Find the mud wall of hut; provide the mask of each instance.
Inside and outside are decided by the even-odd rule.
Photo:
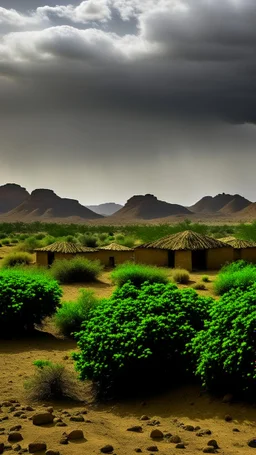
[[[207,254],[206,258],[207,264],[207,269],[212,270],[217,270],[219,269],[226,263],[232,262],[234,259],[234,251],[232,247],[227,248],[223,247],[224,248],[219,248],[211,249],[207,250]]]
[[[134,252],[132,251],[123,251],[99,250],[95,255],[95,259],[99,259],[101,263],[105,266],[111,266],[111,259],[109,258],[114,258],[114,264],[117,265],[122,264],[126,262],[134,262]]]
[[[190,272],[192,271],[192,258],[191,251],[175,251],[175,268],[181,268],[185,269]]]
[[[240,259],[244,260],[249,262],[256,263],[256,248],[252,247],[253,248],[241,248],[240,251]]]
[[[48,264],[48,252],[41,251],[37,251],[36,254],[36,262],[38,265],[47,266]]]
[[[168,266],[168,251],[166,250],[158,249],[140,248],[136,248],[134,254],[135,262],[138,263],[152,265],[166,267]]]

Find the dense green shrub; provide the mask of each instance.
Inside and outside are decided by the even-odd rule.
[[[24,252],[13,252],[6,256],[2,262],[2,267],[6,268],[11,267],[15,267],[19,265],[29,265],[33,260],[33,258],[31,254]]]
[[[130,263],[126,263],[117,267],[111,274],[111,278],[115,284],[120,287],[129,281],[136,286],[139,286],[145,282],[154,283],[167,283],[168,281],[167,272],[156,267],[138,264]]]
[[[63,302],[61,306],[57,311],[54,317],[54,322],[56,326],[61,333],[66,336],[73,336],[73,333],[81,330],[81,326],[83,322],[87,320],[89,315],[90,310],[94,308],[99,303],[93,292],[93,291],[82,289],[81,288],[79,298],[75,301],[69,301]]]
[[[43,274],[37,271],[31,271],[19,269],[2,269],[0,272],[0,319],[1,335],[4,333],[12,336],[26,329],[29,330],[33,328],[35,324],[40,324],[46,316],[52,315],[56,310],[59,304],[62,292],[57,282],[46,274]]]
[[[146,283],[139,288],[129,282],[114,292],[111,298],[102,301],[92,310],[87,321],[82,325],[82,329],[76,336],[80,353],[74,354],[77,369],[80,373],[80,379],[90,379],[97,382],[100,393],[107,394],[115,393],[128,394],[149,387],[173,382],[184,375],[189,366],[189,359],[185,353],[185,346],[195,335],[197,331],[203,329],[203,323],[213,299],[199,296],[194,290],[190,289],[179,290],[176,285],[170,283],[166,285],[159,283],[152,284]]]
[[[74,374],[65,369],[63,365],[59,364],[55,364],[49,361],[39,360],[33,363],[38,369],[33,377],[25,382],[24,386],[26,390],[29,400],[45,401],[50,400],[62,400],[67,398],[69,399],[78,400],[79,390],[78,382]]]
[[[79,235],[78,240],[81,245],[92,248],[96,248],[98,245],[98,239],[95,235],[91,235],[87,234],[88,235]]]
[[[83,258],[76,257],[70,260],[65,259],[61,260],[55,260],[51,268],[51,275],[61,283],[72,283],[79,282],[77,283],[88,282],[92,282],[96,280],[103,268],[102,264],[97,260],[93,261]]]
[[[256,397],[256,391],[255,387],[256,379],[256,309],[256,283],[246,290],[234,289],[224,295],[211,306],[210,313],[210,318],[206,325],[205,330],[198,333],[192,343],[193,350],[197,366],[196,372],[202,379],[205,386],[211,390],[232,393],[243,394]]]
[[[202,282],[206,283],[210,282],[209,276],[207,275],[203,275],[202,278]]]
[[[4,239],[1,241],[2,245],[6,246],[4,245],[9,246],[11,242],[10,241],[9,239]]]
[[[199,290],[206,290],[206,287],[204,283],[202,282],[197,282],[199,283],[195,283],[192,287],[194,288],[192,289]]]
[[[172,274],[172,279],[173,277],[174,282],[181,284],[188,284],[190,279],[190,276],[188,271],[184,269],[175,269]]]
[[[246,289],[249,286],[256,282],[256,267],[250,264],[242,267],[237,266],[236,270],[236,262],[234,265],[230,265],[229,268],[220,271],[214,283],[214,289],[217,295],[221,295],[225,293],[234,288]]]
[[[40,241],[38,240],[33,236],[27,238],[19,245],[16,247],[21,251],[32,252],[37,248],[41,247]]]

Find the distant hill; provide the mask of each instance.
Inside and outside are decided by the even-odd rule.
[[[195,204],[187,208],[195,213],[214,213],[219,212],[223,214],[232,214],[241,210],[242,210],[251,204],[252,202],[237,194],[233,195],[222,193],[214,197],[210,196],[205,196]]]
[[[255,219],[256,217],[256,203],[252,203],[250,204],[242,210],[238,212],[237,211],[237,216],[242,217],[240,218],[251,219]]]
[[[89,220],[102,218],[102,216],[95,213],[82,205],[76,200],[58,197],[52,190],[46,189],[35,189],[22,203],[12,210],[7,213],[6,216],[14,219],[21,220],[25,218],[28,219],[34,219],[38,218],[43,219],[55,218],[78,217]]]
[[[113,203],[105,203],[97,205],[92,205],[86,206],[86,207],[94,212],[104,216],[108,216],[112,215],[122,208],[123,208],[123,206],[119,204]]]
[[[29,194],[26,189],[22,187],[19,185],[12,183],[8,183],[0,187],[0,213],[2,214],[8,212],[16,207],[25,201],[29,196]]]
[[[150,194],[144,195],[138,195],[134,196],[128,200],[124,207],[114,214],[111,218],[134,219],[142,219],[147,220],[166,217],[174,215],[187,214],[191,214],[191,211],[181,205],[173,204],[158,200],[156,197]]]

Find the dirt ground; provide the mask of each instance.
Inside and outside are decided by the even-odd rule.
[[[101,454],[100,450],[105,444],[113,445],[113,455],[130,455],[139,449],[145,454],[152,454],[155,445],[161,455],[172,455],[180,451],[190,455],[202,453],[209,440],[215,439],[219,447],[216,452],[224,455],[250,455],[254,450],[246,444],[248,440],[256,437],[256,406],[238,402],[223,403],[221,398],[214,398],[207,394],[197,385],[180,387],[167,393],[161,393],[161,390],[155,390],[151,397],[142,396],[138,399],[100,404],[94,399],[90,383],[83,383],[83,399],[82,403],[61,402],[41,403],[30,403],[25,392],[24,383],[35,373],[34,360],[42,359],[64,364],[69,371],[75,371],[71,353],[77,349],[74,341],[58,337],[47,325],[44,332],[38,332],[33,338],[5,340],[0,340],[0,441],[8,445],[8,435],[12,426],[21,425],[20,433],[24,439],[19,443],[22,449],[27,449],[29,443],[40,440],[47,444],[47,449],[59,451],[62,455]],[[59,428],[53,424],[40,427],[34,425],[30,419],[37,411],[45,411],[44,405],[53,406],[55,416],[61,418],[68,426]],[[86,287],[94,290],[98,297],[108,297],[114,289],[109,276],[110,272],[106,270],[98,283]],[[180,450],[165,437],[159,440],[152,440],[149,433],[156,428],[167,434],[178,435],[186,446]],[[59,443],[64,432],[68,433],[72,429],[82,429],[86,439],[64,445]],[[75,300],[82,285],[63,286],[63,300]],[[3,402],[12,400],[17,401],[15,411],[32,404],[33,411],[24,410],[25,417],[15,417],[11,407],[4,407]],[[197,436],[197,431],[189,431],[185,429],[184,424],[211,430],[211,435]],[[71,416],[86,409],[88,414],[83,414],[85,422],[72,422],[69,415],[62,413],[66,410]],[[198,291],[204,295],[213,295],[213,282],[216,274],[209,272],[210,283],[206,283],[207,291]],[[191,274],[189,286],[201,280],[201,274]],[[139,425],[143,428],[141,433],[126,431],[133,425]],[[224,419],[228,413],[233,419],[228,422]],[[142,415],[147,415],[150,420],[140,420]],[[11,447],[3,453],[15,453]]]

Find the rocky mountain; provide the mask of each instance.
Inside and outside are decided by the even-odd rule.
[[[16,207],[24,202],[29,196],[29,194],[26,189],[17,184],[11,183],[7,183],[7,184],[0,186],[0,214],[2,214],[10,211]]]
[[[168,216],[185,214],[190,215],[191,211],[184,207],[180,205],[167,203],[167,202],[158,200],[156,196],[149,194],[144,195],[136,195],[129,199],[123,208],[116,212],[112,217],[116,218],[129,219],[141,219],[148,220],[152,219],[168,217]]]
[[[188,207],[188,209],[195,213],[214,213],[219,212],[223,214],[230,215],[241,210],[242,210],[251,204],[251,202],[238,194],[232,195],[223,193],[215,196],[216,197],[208,196],[204,197],[192,206]]]
[[[112,203],[105,203],[97,205],[90,205],[86,207],[94,212],[104,216],[108,216],[112,215],[122,208],[123,207],[122,205],[111,202]]]
[[[55,218],[78,217],[89,220],[102,218],[102,216],[93,212],[86,207],[82,206],[77,200],[62,198],[56,195],[53,190],[45,189],[36,189],[19,205],[15,208],[7,213],[6,216],[9,217],[22,220],[23,218],[30,219],[34,219],[38,218],[43,219]]]

